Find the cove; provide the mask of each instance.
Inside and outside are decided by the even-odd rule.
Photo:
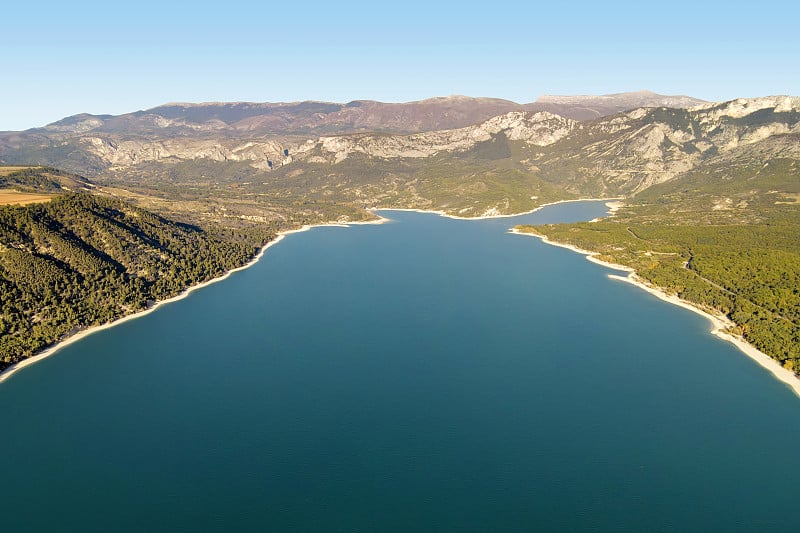
[[[464,221],[424,213],[381,211],[391,222],[379,226],[323,227],[288,236],[252,267],[137,319],[94,334],[19,372],[0,385],[3,421],[0,445],[4,498],[3,531],[410,531],[576,531],[795,531],[791,512],[800,467],[792,458],[800,442],[800,409],[794,393],[729,344],[708,334],[708,320],[606,276],[613,271],[590,263],[576,253],[507,233],[516,224],[590,220],[606,212],[603,202],[562,203],[519,217]]]

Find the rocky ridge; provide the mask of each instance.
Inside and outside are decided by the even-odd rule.
[[[292,151],[300,157],[308,153],[322,154],[330,154],[333,158],[315,155],[312,162],[328,162],[339,163],[355,152],[384,159],[403,158],[424,158],[447,152],[465,152],[481,142],[486,142],[502,132],[510,140],[523,142],[530,145],[546,146],[556,142],[578,127],[579,122],[546,112],[533,113],[525,112],[511,112],[470,127],[402,136],[392,135],[359,135],[323,137],[315,141],[308,141]]]
[[[754,99],[745,99],[696,107],[690,110],[665,108],[642,108],[594,121],[579,122],[548,113],[508,113],[468,128],[404,136],[366,135],[324,137],[293,149],[298,162],[338,164],[356,152],[377,159],[424,158],[446,153],[466,152],[478,144],[502,135],[506,140],[524,144],[530,157],[519,161],[528,171],[558,180],[559,175],[573,181],[567,186],[579,195],[590,181],[596,184],[595,192],[603,194],[635,193],[655,184],[667,181],[709,159],[723,157],[733,150],[748,148],[748,154],[780,152],[783,156],[798,156],[800,145],[787,140],[783,136],[800,133],[800,98],[778,96]]]
[[[86,151],[104,162],[110,171],[123,170],[131,166],[146,162],[189,160],[203,159],[222,162],[231,161],[235,162],[244,161],[252,165],[254,169],[266,170],[275,165],[286,164],[292,160],[285,155],[285,145],[278,140],[263,139],[250,141],[203,139],[186,139],[180,138],[159,140],[135,139],[124,139],[115,141],[107,137],[87,136],[80,139],[80,143]]]

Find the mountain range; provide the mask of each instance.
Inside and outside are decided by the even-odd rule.
[[[386,205],[443,209],[466,216],[530,209],[542,201],[564,197],[631,195],[707,165],[800,157],[800,98],[779,96],[707,103],[686,97],[669,97],[642,92],[598,97],[543,97],[535,106],[558,106],[574,117],[590,108],[596,114],[640,104],[673,104],[666,106],[637,107],[584,121],[542,110],[508,109],[518,105],[504,100],[451,97],[401,104],[367,102],[344,104],[173,104],[122,116],[75,116],[38,129],[0,134],[0,161],[9,164],[44,164],[94,178],[98,183],[158,196],[169,190],[173,199],[203,198],[215,202],[229,195],[237,201],[224,203],[228,215],[272,217],[289,198],[313,198],[322,203],[333,201],[364,207]],[[404,134],[396,130],[425,129],[438,124],[454,125],[503,111],[466,126]],[[304,128],[331,129],[338,132],[320,135],[298,133]],[[355,132],[370,123],[379,131]],[[295,125],[281,130],[277,122]]]
[[[89,132],[166,136],[207,132],[219,135],[236,135],[338,134],[369,131],[411,133],[464,127],[512,111],[547,111],[577,120],[586,120],[640,107],[689,107],[706,102],[686,96],[665,96],[646,91],[598,96],[542,96],[536,102],[525,104],[494,98],[475,98],[457,95],[404,103],[389,103],[367,100],[356,100],[345,104],[339,103],[309,101],[288,103],[258,103],[248,102],[216,103],[171,103],[150,109],[116,116],[81,114],[69,117],[31,131],[47,135],[55,133],[77,134]]]

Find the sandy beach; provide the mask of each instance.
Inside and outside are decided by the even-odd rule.
[[[647,283],[636,275],[634,270],[628,267],[603,261],[597,258],[598,254],[572,245],[552,241],[541,235],[521,232],[511,228],[510,233],[538,238],[548,245],[562,247],[584,255],[589,261],[612,269],[627,272],[627,276],[608,274],[609,278],[631,284],[668,303],[687,309],[700,315],[709,320],[712,326],[710,332],[714,335],[732,344],[745,354],[771,373],[779,380],[791,388],[800,397],[800,378],[773,359],[739,337],[724,331],[734,325],[728,318],[719,314],[712,314],[677,296],[668,294],[660,289]]]
[[[281,242],[287,235],[307,231],[316,227],[348,227],[352,225],[381,224],[390,221],[382,216],[374,220],[352,222],[330,223],[315,225],[305,225],[301,228],[279,232],[274,239],[262,247],[253,259],[244,265],[228,271],[216,278],[190,287],[174,297],[159,301],[150,308],[125,316],[110,322],[83,330],[33,356],[23,360],[6,368],[0,375],[0,383],[4,382],[17,372],[55,354],[64,348],[83,339],[88,336],[126,322],[140,318],[155,311],[163,306],[185,298],[195,291],[224,280],[233,274],[251,267],[261,259],[269,248]]]

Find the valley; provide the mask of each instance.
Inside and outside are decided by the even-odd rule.
[[[634,268],[641,279],[733,320],[735,332],[791,369],[800,368],[800,296],[797,292],[800,245],[796,238],[800,217],[800,97],[778,96],[708,103],[683,97],[664,97],[646,92],[608,97],[549,97],[523,107],[506,101],[453,97],[401,104],[360,103],[340,104],[212,104],[170,105],[122,116],[75,116],[36,130],[0,134],[0,187],[36,195],[82,191],[103,202],[120,202],[155,214],[163,224],[179,224],[219,243],[238,243],[235,257],[174,284],[172,292],[241,264],[279,231],[315,224],[369,220],[372,208],[402,208],[440,211],[465,218],[526,212],[546,203],[588,197],[625,198],[625,206],[615,217],[592,223],[523,228],[600,253],[605,259]],[[52,245],[27,232],[28,253],[63,266],[65,259],[49,253]],[[113,318],[171,291],[156,291],[100,317]],[[32,328],[34,310],[8,315],[20,332]],[[9,283],[22,257],[5,252],[3,278]],[[92,247],[94,256],[114,258],[106,244]],[[42,347],[72,329],[72,322],[57,329],[58,336],[35,343]],[[112,267],[109,272],[127,273],[125,265]],[[8,207],[10,220],[24,215]],[[138,238],[117,237],[137,247]],[[53,200],[48,210],[67,205]]]

